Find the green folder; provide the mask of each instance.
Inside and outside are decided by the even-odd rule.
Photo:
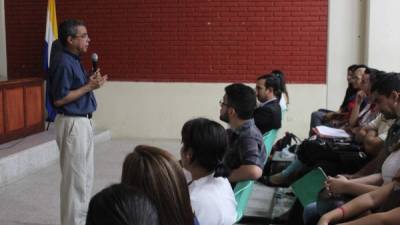
[[[304,207],[313,202],[317,201],[318,194],[324,187],[324,183],[327,179],[327,177],[323,170],[319,167],[315,169],[314,169],[305,175],[301,178],[294,182],[291,186],[296,196]]]

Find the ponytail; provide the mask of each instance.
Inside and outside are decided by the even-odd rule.
[[[221,161],[220,160],[215,168],[214,178],[215,177],[225,177],[223,178],[229,177],[229,176],[231,172],[230,168]]]

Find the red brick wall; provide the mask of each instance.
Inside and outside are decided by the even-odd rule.
[[[288,81],[292,83],[326,83],[327,13],[328,8],[326,0],[213,0],[206,1],[192,0],[116,0],[110,1],[82,0],[57,0],[58,23],[67,18],[80,18],[87,22],[89,35],[92,40],[89,52],[98,52],[102,73],[108,73],[112,80],[156,81],[222,82],[241,81],[253,81],[255,77],[272,69],[281,69],[286,72]],[[17,0],[5,0],[8,68],[9,77],[19,77],[41,73],[41,50],[44,37],[47,1]],[[83,59],[88,68],[90,54],[86,54]]]

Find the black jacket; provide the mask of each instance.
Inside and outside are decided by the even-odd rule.
[[[281,128],[282,113],[281,110],[278,99],[277,99],[270,102],[269,102],[261,107],[258,107],[254,112],[254,120],[256,125],[263,135],[267,132],[273,129],[277,129]]]

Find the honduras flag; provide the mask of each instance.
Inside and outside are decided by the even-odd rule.
[[[46,81],[46,98],[45,105],[47,112],[47,117],[46,121],[50,123],[50,122],[54,122],[56,116],[56,112],[51,103],[50,97],[49,78],[48,70],[49,70],[51,59],[51,55],[54,55],[54,52],[51,54],[53,42],[58,39],[58,31],[57,24],[56,11],[55,0],[48,0],[47,15],[46,28],[45,41],[43,53],[43,69],[47,74]]]

